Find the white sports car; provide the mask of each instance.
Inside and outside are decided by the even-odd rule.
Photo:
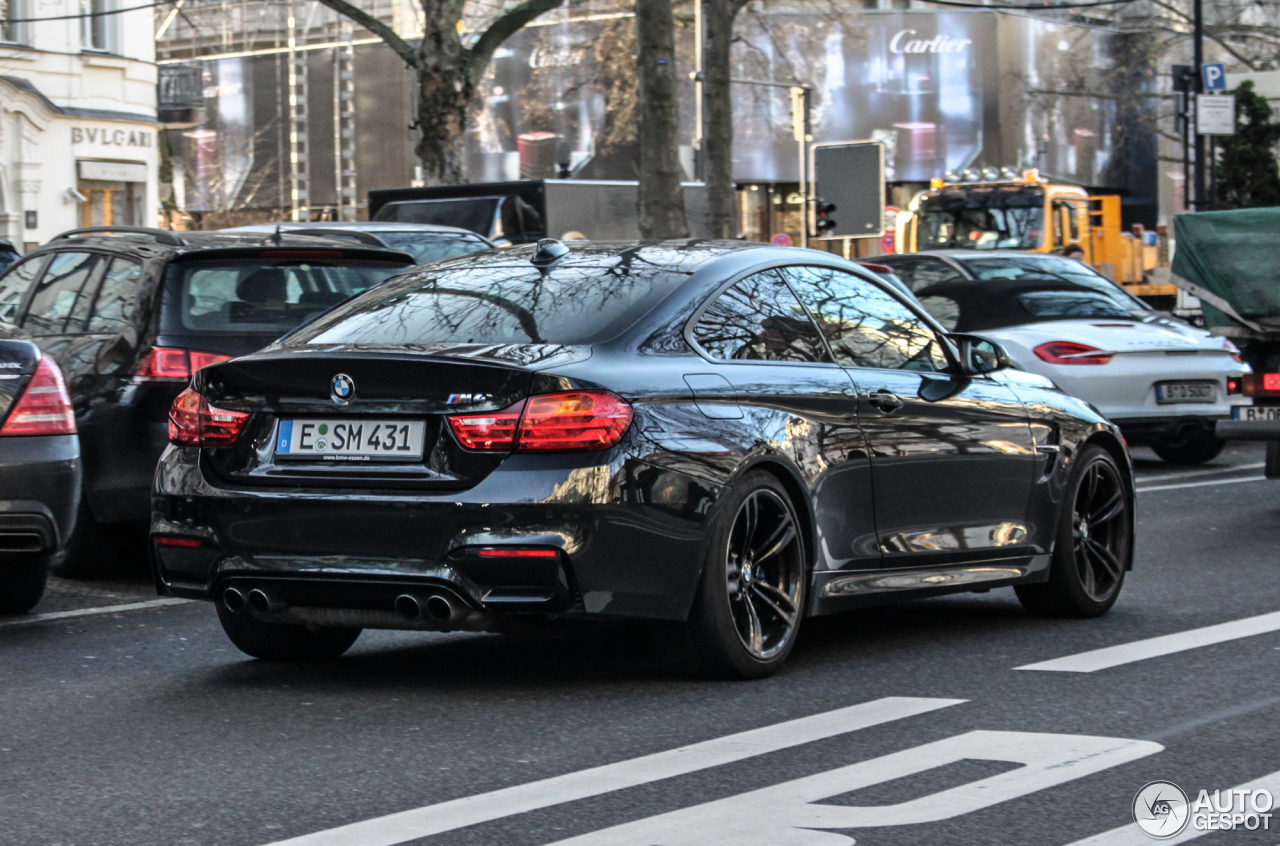
[[[951,331],[977,333],[1001,342],[1018,368],[1051,378],[1061,390],[1090,402],[1121,428],[1130,445],[1149,445],[1163,460],[1179,464],[1203,463],[1215,457],[1226,444],[1214,436],[1214,420],[1229,418],[1231,406],[1250,402],[1241,395],[1241,376],[1248,371],[1233,343],[1154,310],[1081,262],[1057,256],[1022,252],[952,250],[878,257],[877,261],[889,266],[935,318]]]

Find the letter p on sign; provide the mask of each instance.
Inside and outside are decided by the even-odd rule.
[[[1204,92],[1224,91],[1226,88],[1225,69],[1223,63],[1207,63],[1201,65],[1201,69],[1203,88]]]

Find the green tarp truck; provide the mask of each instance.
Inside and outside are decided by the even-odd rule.
[[[1267,477],[1280,479],[1280,206],[1178,215],[1174,219],[1175,251],[1170,281],[1199,298],[1206,326],[1213,334],[1229,338],[1240,348],[1242,357],[1254,372],[1243,377],[1243,393],[1253,398],[1253,405],[1233,408],[1233,420],[1216,424],[1219,438],[1268,440]]]

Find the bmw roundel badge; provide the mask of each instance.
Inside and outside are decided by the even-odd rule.
[[[355,397],[355,384],[351,377],[343,373],[339,373],[332,378],[330,386],[331,390],[331,397],[335,404],[342,406],[346,405]]]

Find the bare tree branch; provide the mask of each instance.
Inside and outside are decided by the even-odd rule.
[[[565,0],[524,0],[526,1],[508,11],[495,20],[468,51],[472,67],[478,71],[482,70],[491,60],[494,52],[505,40],[541,15],[562,5]]]
[[[416,68],[418,63],[413,47],[399,37],[391,27],[346,0],[318,0],[321,4],[350,19],[379,37],[409,66]]]

